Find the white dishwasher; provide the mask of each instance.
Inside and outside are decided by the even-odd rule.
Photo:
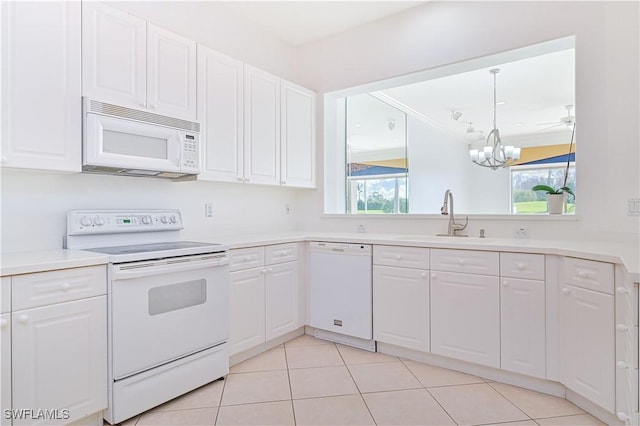
[[[320,329],[368,340],[373,339],[372,328],[372,246],[364,244],[342,243],[310,242],[310,326]]]

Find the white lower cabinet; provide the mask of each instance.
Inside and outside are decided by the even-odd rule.
[[[545,352],[545,286],[544,281],[510,278],[501,278],[500,298],[501,358],[501,369],[537,377],[545,378],[546,371]]]
[[[263,267],[239,271],[230,273],[231,291],[231,308],[229,352],[232,355],[258,345],[265,341],[265,329],[264,325],[265,313],[265,296],[264,275],[265,271]]]
[[[299,324],[298,315],[298,262],[294,261],[266,267],[265,279],[265,317],[266,341],[284,334],[297,328]]]
[[[107,328],[106,295],[13,312],[12,317],[12,409],[58,409],[57,418],[15,419],[13,424],[66,424],[83,418],[107,407],[106,365],[107,349],[106,332]],[[68,417],[61,411],[68,410]]]
[[[475,275],[451,272],[433,271],[431,275],[431,352],[436,354],[493,367],[500,368],[500,295],[499,280],[498,276]]]
[[[425,270],[373,265],[373,334],[376,341],[395,345],[425,352],[429,352],[429,272]]]
[[[559,294],[559,352],[561,381],[565,386],[613,413],[615,409],[615,375],[614,296],[565,284],[563,284]]]
[[[293,243],[233,250],[230,251],[231,313],[229,348],[230,356],[239,353],[294,330],[300,326],[299,311],[299,270],[297,258],[297,244]]]
[[[11,314],[8,313],[0,315],[0,397],[0,425],[4,426],[11,425],[11,420],[4,415],[6,409],[11,409],[11,381],[12,377],[11,366]]]

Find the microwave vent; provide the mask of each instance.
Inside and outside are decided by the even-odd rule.
[[[101,102],[85,98],[85,113],[94,113],[155,124],[198,133],[200,132],[200,123],[180,119],[161,115],[129,108]]]

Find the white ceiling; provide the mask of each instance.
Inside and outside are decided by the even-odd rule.
[[[224,5],[262,29],[289,44],[297,46],[331,36],[416,6],[425,3],[424,1],[225,1]]]

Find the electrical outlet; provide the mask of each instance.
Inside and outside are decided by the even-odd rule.
[[[206,203],[205,206],[205,217],[208,218],[212,218],[213,216],[213,211],[214,211],[212,203]]]
[[[640,216],[640,198],[629,198],[628,201],[628,215],[631,216]]]
[[[366,233],[367,231],[366,225],[362,224],[359,224],[356,229],[356,232],[361,233]]]
[[[286,203],[288,204],[285,204],[285,213],[286,215],[290,215],[291,213],[291,208],[290,204]]]
[[[521,227],[514,229],[514,237],[517,238],[529,238],[530,236],[529,229],[526,227]]]

